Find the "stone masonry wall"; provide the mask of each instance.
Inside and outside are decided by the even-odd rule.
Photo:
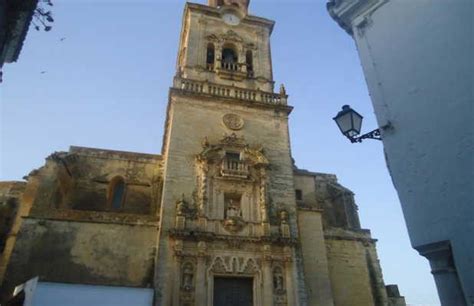
[[[39,276],[41,281],[138,287],[151,287],[153,279],[153,263],[157,228],[152,226],[127,225],[46,220],[27,218],[23,222],[6,274],[4,285],[2,289],[6,292],[13,287],[35,276]]]
[[[349,305],[366,306],[378,306],[373,297],[369,268],[368,268],[366,256],[366,249],[360,241],[352,240],[326,239],[326,243],[329,267],[332,290],[334,298],[334,306],[345,306]]]
[[[222,138],[224,133],[229,134],[236,133],[239,137],[243,136],[246,142],[252,146],[262,145],[265,156],[269,159],[269,163],[267,192],[270,209],[270,218],[276,219],[279,209],[285,209],[289,212],[291,228],[293,237],[297,237],[295,202],[292,165],[290,157],[286,106],[279,109],[272,107],[251,107],[235,100],[230,101],[190,96],[177,96],[172,92],[169,110],[167,132],[165,136],[164,151],[165,163],[162,210],[161,216],[163,231],[160,238],[159,255],[159,263],[156,282],[158,286],[158,299],[164,304],[168,303],[170,291],[169,282],[172,278],[171,271],[168,267],[172,257],[166,230],[173,227],[176,215],[175,204],[183,195],[185,199],[191,199],[196,189],[196,173],[195,166],[196,154],[200,153],[203,149],[201,144],[206,137],[209,143],[218,143]],[[223,116],[229,113],[235,114],[243,118],[244,124],[242,130],[234,131],[227,128],[223,122]]]
[[[307,306],[334,306],[334,301],[329,276],[327,255],[322,225],[322,215],[321,211],[308,209],[304,210],[300,209],[298,212],[298,225],[300,237],[301,249],[304,271],[304,275],[308,299]]]

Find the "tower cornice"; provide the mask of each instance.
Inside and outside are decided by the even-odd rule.
[[[260,98],[258,101],[253,99],[246,99],[245,96],[235,98],[235,92],[240,91],[250,91],[242,88],[228,86],[225,88],[234,90],[228,95],[222,95],[210,92],[203,89],[215,86],[224,87],[216,84],[193,81],[188,79],[175,78],[174,83],[174,87],[169,88],[168,102],[167,107],[161,154],[166,155],[166,149],[167,139],[169,132],[169,125],[171,116],[170,112],[173,98],[186,96],[193,97],[199,101],[210,102],[223,102],[232,105],[238,105],[255,108],[264,109],[271,109],[280,111],[286,113],[288,116],[292,111],[294,107],[287,105],[288,95],[284,94],[271,93],[262,91],[251,91],[260,94]],[[266,95],[268,100],[261,100],[262,95]],[[192,81],[193,88],[190,88],[191,84]],[[186,88],[186,82],[189,84]]]
[[[374,11],[384,4],[388,2],[388,0],[330,0],[327,4],[327,9],[330,15],[348,34],[352,36],[354,31],[353,28],[358,27],[363,24],[367,17],[371,15]]]
[[[237,100],[233,97],[218,96],[216,95],[186,91],[181,89],[174,88],[170,88],[170,99],[169,103],[171,103],[173,97],[180,96],[192,96],[198,99],[204,101],[218,101],[223,102],[234,105],[240,105],[249,107],[269,109],[276,109],[286,113],[286,114],[290,114],[294,107],[286,105],[274,103],[254,102],[249,100],[241,99]]]
[[[184,10],[186,17],[189,12],[196,11],[203,13],[207,15],[217,17],[221,16],[221,10],[218,8],[200,4],[187,2]],[[269,33],[271,34],[275,25],[275,21],[268,19],[256,16],[250,15],[246,15],[243,21],[246,23],[262,26],[269,29]]]
[[[287,109],[291,112],[292,107],[287,105],[288,99],[288,95],[285,93],[276,93],[259,90],[255,90],[234,86],[228,86],[220,84],[177,77],[175,77],[173,86],[170,91],[182,92],[188,95],[190,94],[200,96],[207,96],[219,99],[228,99],[234,101],[248,103],[252,105],[261,105],[265,107],[283,107]]]

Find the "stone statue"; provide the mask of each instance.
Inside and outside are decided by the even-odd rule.
[[[276,291],[280,291],[284,289],[283,286],[283,276],[280,274],[278,274],[274,276],[274,288]]]
[[[185,214],[186,208],[186,203],[184,199],[184,194],[183,194],[181,199],[176,202],[176,214],[179,216],[183,216]]]
[[[282,293],[284,290],[284,281],[283,274],[281,268],[277,267],[276,269],[275,267],[273,278],[274,291],[277,293]]]
[[[281,224],[287,224],[288,222],[288,212],[284,210],[280,211],[280,220]]]
[[[184,289],[189,290],[193,287],[193,269],[191,265],[192,264],[186,264],[183,269],[183,274],[182,285]]]
[[[233,199],[229,199],[227,208],[226,213],[226,218],[239,217],[241,217],[241,211],[238,203],[236,203]]]

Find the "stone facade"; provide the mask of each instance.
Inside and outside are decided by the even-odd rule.
[[[0,257],[0,280],[3,278],[8,260],[5,256],[10,253],[13,247],[15,239],[15,234],[18,230],[18,218],[21,206],[20,204],[22,196],[24,192],[26,183],[22,182],[0,182]]]
[[[20,228],[13,249],[2,259],[8,264],[3,282],[3,292],[7,293],[13,286],[35,276],[46,281],[155,288],[155,305],[217,305],[229,298],[239,305],[305,305],[336,306],[405,305],[391,302],[404,299],[387,294],[375,248],[375,241],[368,230],[361,229],[352,192],[338,184],[335,175],[308,172],[295,167],[291,157],[288,122],[291,111],[284,86],[274,94],[269,38],[275,22],[247,14],[248,1],[210,1],[210,6],[186,3],[178,59],[177,75],[170,91],[162,155],[153,155],[74,147],[68,152],[55,153],[47,158],[46,165],[28,176],[21,204],[24,209],[16,224]],[[232,287],[240,293],[233,296]],[[390,293],[398,292],[394,286]]]

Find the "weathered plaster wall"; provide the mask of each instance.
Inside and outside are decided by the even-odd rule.
[[[153,283],[153,274],[155,245],[157,232],[157,227],[151,226],[109,224],[105,223],[90,223],[66,221],[58,221],[27,218],[23,222],[6,274],[3,290],[7,291],[12,287],[38,275],[42,281],[138,287],[151,287]]]
[[[392,127],[382,133],[388,167],[401,202],[412,245],[424,253],[437,252],[436,247],[430,250],[425,246],[444,241],[450,242],[456,268],[467,303],[474,303],[474,246],[472,239],[474,232],[473,180],[474,164],[473,86],[474,82],[473,41],[473,28],[474,12],[473,1],[375,1],[383,4],[370,13],[363,9],[361,16],[349,16],[359,54],[379,125],[384,127],[389,121]],[[435,274],[435,279],[443,283],[438,283],[442,303],[448,305],[465,303],[454,298],[457,284],[450,285]],[[442,257],[446,257],[444,267],[449,267],[451,261],[448,249]],[[431,263],[434,270],[438,270],[440,261],[435,259]],[[340,1],[341,5],[350,4],[354,1]],[[443,295],[449,292],[453,292],[451,297]]]

